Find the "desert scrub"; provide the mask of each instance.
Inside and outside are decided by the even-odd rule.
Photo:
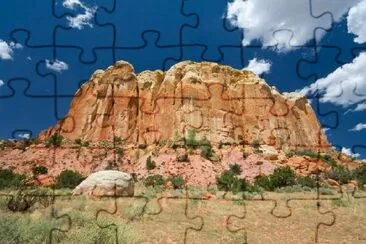
[[[64,137],[63,136],[56,133],[57,134],[55,134],[48,138],[48,140],[46,142],[46,147],[50,147],[51,146],[55,147],[59,147],[61,146],[64,139]]]
[[[164,177],[160,175],[152,175],[145,178],[144,183],[144,184],[146,187],[151,186],[155,187],[156,186],[160,186],[164,185],[165,181]]]
[[[49,239],[51,230],[60,228],[60,221],[53,217],[49,213],[37,211],[33,213],[21,214],[15,214],[9,215],[2,212],[0,216],[0,240],[4,243],[64,243],[68,244],[79,243],[85,243],[89,244],[98,243],[116,243],[115,236],[115,232],[110,228],[102,228],[99,226],[106,226],[109,224],[114,223],[118,231],[118,238],[120,243],[138,243],[141,241],[134,229],[130,226],[122,221],[111,219],[113,218],[98,218],[98,223],[95,218],[95,215],[90,213],[77,211],[71,211],[68,215],[70,216],[72,223],[72,227],[65,233],[58,231],[53,231],[52,240]],[[67,230],[67,223],[62,228]],[[64,218],[62,223],[68,222]]]
[[[146,169],[148,170],[152,170],[156,168],[156,165],[155,160],[154,162],[151,158],[151,156],[148,156],[146,160]]]
[[[184,177],[178,176],[174,176],[169,179],[172,182],[174,189],[183,189],[184,187],[185,182],[183,178]]]
[[[68,188],[72,189],[74,188],[81,183],[84,179],[84,177],[79,173],[75,171],[69,170],[65,170],[61,172],[59,176],[56,177],[56,182],[55,187],[58,188]]]
[[[11,188],[17,188],[25,184],[26,182],[26,177],[23,175],[13,172],[13,170],[11,169],[0,169],[0,189]]]
[[[37,166],[33,168],[32,171],[33,175],[36,176],[44,174],[47,174],[48,173],[48,169],[44,166]]]

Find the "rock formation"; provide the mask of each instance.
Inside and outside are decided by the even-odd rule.
[[[118,135],[126,144],[138,145],[143,144],[150,145],[159,141],[166,141],[176,137],[183,137],[191,127],[196,130],[198,138],[205,136],[212,144],[250,144],[256,141],[268,145],[285,148],[308,148],[325,151],[329,149],[329,145],[313,110],[305,97],[295,93],[279,93],[276,89],[269,86],[265,81],[249,71],[240,71],[227,66],[206,62],[198,63],[187,61],[176,64],[166,72],[159,71],[145,71],[136,75],[133,67],[124,61],[119,61],[104,71],[98,70],[92,76],[76,93],[67,116],[54,127],[42,132],[38,138],[45,139],[53,134],[58,133],[71,140],[78,139],[96,141],[111,140]]]
[[[80,194],[95,196],[95,197],[110,196],[123,196],[121,195],[134,196],[134,183],[131,175],[123,172],[112,170],[105,170],[94,173],[90,175],[76,187],[73,191],[73,195],[82,195]]]

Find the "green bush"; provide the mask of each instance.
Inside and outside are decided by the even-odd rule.
[[[169,180],[172,182],[174,189],[182,189],[184,186],[185,182],[183,178],[184,177],[178,176],[174,176]]]
[[[248,182],[244,179],[241,179],[235,176],[235,174],[230,170],[225,170],[221,175],[216,177],[216,181],[218,189],[218,190],[223,191],[232,191],[235,195],[239,192],[246,191],[248,190],[249,186]]]
[[[124,152],[123,154],[123,149],[119,147],[116,147],[115,150],[115,152],[118,154],[116,155],[123,156]]]
[[[238,194],[236,193],[247,191],[249,188],[249,183],[244,179],[240,179],[236,178],[232,186],[232,187],[231,191],[232,189],[233,194]]]
[[[56,182],[55,187],[58,188],[68,188],[72,189],[74,188],[81,183],[84,179],[84,177],[79,173],[75,171],[69,170],[65,170],[61,172],[59,176],[56,177]]]
[[[83,144],[84,147],[89,147],[90,145],[90,141],[85,141]]]
[[[196,148],[199,144],[199,143],[196,139],[196,131],[193,129],[188,129],[188,134],[186,138],[185,137],[186,146],[189,148]]]
[[[265,175],[262,176],[259,176],[255,178],[254,182],[254,186],[257,187],[259,187],[263,189],[264,190],[268,191],[272,191],[275,189],[272,186],[270,179],[271,178]]]
[[[221,175],[216,177],[216,181],[218,189],[221,191],[229,191],[231,190],[236,179],[235,175],[230,171],[229,170],[225,170]]]
[[[303,187],[315,188],[317,185],[317,184],[316,180],[315,180],[309,176],[301,177],[303,176],[298,176],[296,180],[297,180],[297,184],[301,185]]]
[[[291,186],[296,184],[296,173],[288,166],[284,167],[278,168],[275,169],[273,174],[270,177],[270,181],[273,189],[274,188],[278,188],[287,186]]]
[[[273,191],[277,188],[285,187],[288,186],[292,186],[296,184],[296,174],[290,167],[286,166],[287,167],[277,168],[275,169],[272,175],[268,176],[260,176],[255,179],[254,184],[255,186],[260,187],[267,191]]]
[[[45,174],[49,173],[48,172],[48,169],[44,166],[37,166],[33,168],[32,171],[34,176]]]
[[[252,147],[256,148],[254,149],[259,149],[260,145],[261,147],[261,142],[258,140],[254,140],[252,143]]]
[[[242,172],[241,166],[239,164],[235,163],[236,164],[230,164],[229,167],[231,172],[235,175],[240,175]]]
[[[10,169],[0,169],[0,189],[11,188],[17,188],[25,184],[26,177],[24,175],[18,174],[14,172]]]
[[[363,188],[363,184],[364,186],[366,183],[366,164],[363,164],[362,166],[358,168],[353,171],[353,177],[358,181],[359,187]]]
[[[147,160],[146,161],[146,169],[151,170],[157,167],[156,166],[155,160],[154,162],[151,158],[151,156],[148,156]]]
[[[155,187],[156,186],[160,186],[164,184],[165,182],[165,180],[163,176],[159,175],[150,175],[152,176],[148,176],[144,181],[144,184],[146,187],[151,186]]]
[[[327,172],[326,175],[327,177],[336,181],[342,184],[346,184],[347,183],[354,178],[353,177],[352,173],[344,166],[342,165],[337,165],[336,167],[332,167],[332,169]]]
[[[56,134],[53,135],[49,138],[48,139],[46,143],[46,146],[52,146],[57,147],[61,146],[62,142],[64,138],[63,136],[56,133]]]
[[[78,145],[82,145],[82,141],[79,137],[78,139],[76,139],[75,138],[74,143]]]
[[[201,146],[201,151],[202,149],[201,153],[202,157],[207,158],[205,159],[210,159],[213,155],[213,150],[211,146]]]
[[[114,144],[118,145],[122,143],[122,138],[118,136],[114,136],[113,140],[114,142]]]

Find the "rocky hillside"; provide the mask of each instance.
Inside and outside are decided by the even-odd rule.
[[[132,66],[125,62],[119,61],[105,71],[99,70],[94,73],[89,81],[84,84],[76,93],[67,116],[55,127],[42,132],[39,138],[44,139],[55,133],[59,133],[66,138],[96,141],[111,140],[116,136],[121,137],[125,143],[150,145],[159,141],[166,141],[178,136],[185,136],[189,128],[195,128],[198,138],[206,137],[213,144],[251,143],[257,140],[266,145],[296,148],[300,147],[311,148],[315,150],[328,150],[329,144],[314,113],[306,98],[296,93],[280,93],[252,72],[236,70],[230,67],[208,62],[199,63],[189,62],[182,62],[174,66],[166,72],[158,71],[145,71],[136,75]]]
[[[251,181],[258,175],[271,174],[275,168],[288,165],[300,175],[310,175],[320,172],[324,172],[337,164],[341,164],[353,169],[360,163],[333,150],[322,130],[314,112],[304,96],[294,93],[281,93],[250,71],[242,71],[214,63],[181,62],[165,72],[159,71],[145,71],[136,75],[132,66],[126,62],[120,61],[104,71],[98,70],[92,76],[76,93],[67,116],[54,127],[43,131],[37,138],[30,141],[24,140],[16,142],[6,141],[0,142],[0,167],[11,168],[30,175],[35,166],[47,166],[49,176],[54,177],[67,168],[78,171],[86,176],[93,172],[105,169],[116,169],[135,174],[140,179],[157,174],[165,176],[182,176],[188,184],[206,184],[215,182],[215,177],[228,169],[230,164],[239,164],[242,170],[241,175]],[[319,151],[321,158],[317,157]]]

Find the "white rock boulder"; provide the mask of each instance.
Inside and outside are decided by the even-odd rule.
[[[76,187],[73,191],[73,195],[88,195],[97,197],[108,196],[123,196],[125,195],[130,196],[134,196],[134,184],[132,176],[129,174],[124,172],[113,170],[105,170],[103,171],[99,171],[90,175]]]

